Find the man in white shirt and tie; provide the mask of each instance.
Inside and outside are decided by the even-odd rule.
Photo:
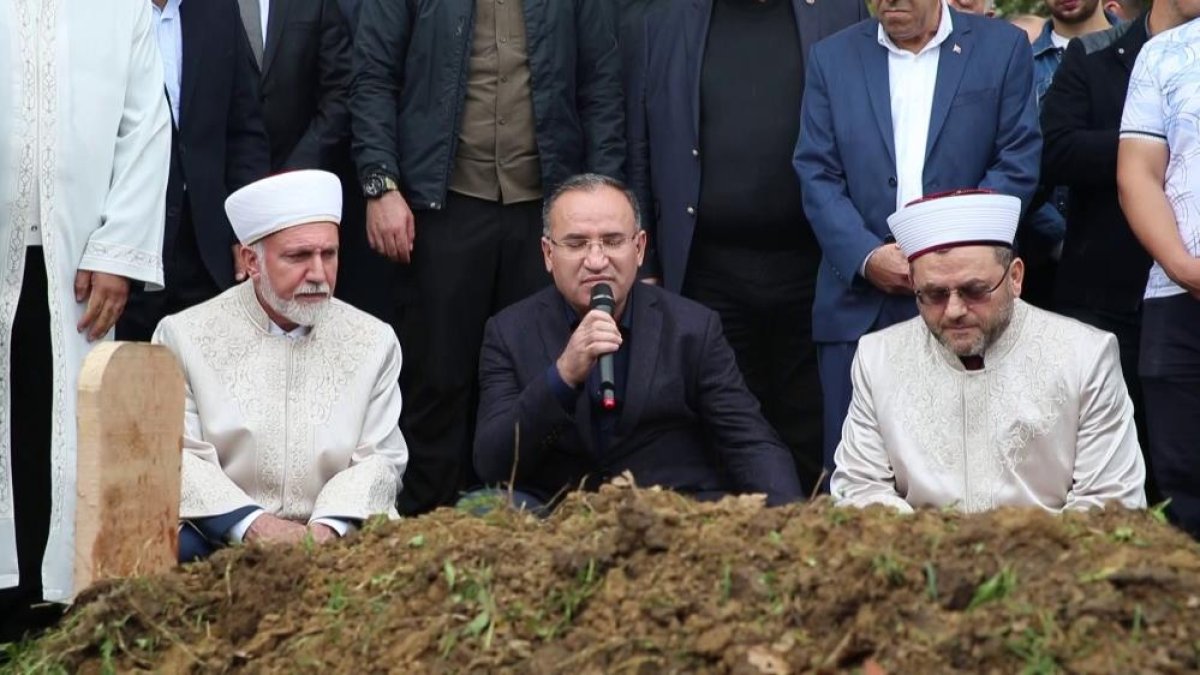
[[[801,129],[793,163],[801,180],[804,208],[823,251],[814,306],[813,338],[817,345],[824,402],[825,470],[832,471],[833,457],[851,395],[850,370],[858,339],[864,334],[915,316],[907,259],[891,239],[886,217],[917,197],[963,188],[986,188],[1018,197],[1026,208],[1036,186],[1040,161],[1040,134],[1033,92],[1031,52],[1024,32],[1006,23],[954,10],[943,0],[873,0],[876,16],[817,44],[808,55]]]

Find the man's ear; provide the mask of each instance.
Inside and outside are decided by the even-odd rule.
[[[1018,257],[1014,259],[1010,269],[1010,277],[1013,288],[1014,296],[1020,297],[1023,284],[1024,270],[1024,263],[1022,259]]]
[[[238,254],[249,278],[256,279],[261,273],[261,266],[264,261],[261,261],[255,249],[251,246],[242,245],[239,249]]]

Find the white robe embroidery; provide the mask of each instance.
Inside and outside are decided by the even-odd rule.
[[[836,503],[847,505],[887,504],[906,511],[923,506],[952,506],[971,513],[1006,506],[1037,506],[1050,511],[1102,507],[1113,500],[1129,508],[1145,507],[1145,468],[1137,437],[1132,408],[1121,373],[1117,343],[1112,335],[1017,301],[1011,325],[984,356],[985,369],[967,372],[958,358],[940,344],[919,317],[862,338],[852,370],[854,393],[837,452],[831,488]]]
[[[391,327],[338,300],[332,300],[320,323],[303,338],[271,334],[271,322],[254,293],[253,282],[247,281],[204,303],[162,320],[152,340],[169,348],[178,357],[187,383],[182,480],[181,518],[199,518],[225,514],[253,504],[278,517],[305,522],[321,518],[360,520],[376,514],[396,515],[394,504],[409,452],[398,426],[402,400],[398,384],[401,365],[401,350]]]
[[[92,346],[75,328],[86,307],[74,300],[73,279],[79,269],[117,274],[156,289],[163,285],[161,252],[170,145],[170,119],[162,89],[161,62],[151,30],[151,7],[145,0],[8,0],[0,3],[0,373],[8,374],[12,356],[9,342],[23,278],[27,236],[31,223],[38,222],[47,269],[53,362],[53,385],[51,467],[51,525],[41,573],[46,600],[65,601],[73,596],[77,376],[83,359]],[[12,489],[11,461],[9,403],[13,394],[7,377],[0,377],[0,589],[18,584]]]

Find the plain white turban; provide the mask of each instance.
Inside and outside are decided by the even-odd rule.
[[[899,246],[910,261],[924,254],[953,247],[971,245],[991,245],[1012,246],[1020,217],[1021,201],[1017,197],[982,191],[966,191],[943,196],[935,196],[912,202],[888,217],[887,222]]]
[[[234,192],[225,200],[225,210],[235,233],[242,244],[250,245],[276,232],[299,225],[320,222],[340,224],[342,211],[342,189],[338,177],[329,172],[317,170],[298,170],[270,176],[250,184]]]

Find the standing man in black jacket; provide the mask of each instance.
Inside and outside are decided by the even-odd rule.
[[[260,70],[263,114],[271,149],[271,170],[322,169],[338,175],[343,184],[343,209],[339,255],[344,270],[349,270],[337,284],[336,296],[390,323],[394,319],[395,297],[380,290],[391,287],[394,276],[392,266],[371,251],[366,238],[365,203],[350,153],[350,123],[349,100],[352,75],[351,28],[337,0],[239,0],[243,21]]]
[[[1054,295],[1055,310],[1116,335],[1120,349],[1123,375],[1134,405],[1142,448],[1146,449],[1144,408],[1138,369],[1142,301],[1152,260],[1132,232],[1118,201],[1116,173],[1119,131],[1130,75],[1140,50],[1150,37],[1180,24],[1169,3],[1158,3],[1146,14],[1105,31],[1085,35],[1070,42],[1042,103],[1041,120],[1044,140],[1042,174],[1043,183],[1069,187],[1065,235]],[[1150,502],[1158,501],[1151,479],[1146,486]]]
[[[164,67],[164,85],[173,121],[171,162],[167,193],[163,250],[165,289],[151,294],[139,289],[130,294],[128,305],[117,326],[116,339],[148,341],[160,319],[213,297],[245,276],[235,272],[238,244],[223,207],[228,194],[266,175],[269,166],[268,143],[262,120],[257,72],[235,0],[150,0],[154,7],[154,23]]]
[[[661,275],[664,286],[717,310],[748,386],[762,404],[765,416],[791,450],[805,489],[815,488],[822,472],[822,402],[815,347],[811,335],[813,301],[821,251],[802,208],[800,184],[791,162],[799,129],[806,60],[811,45],[869,16],[863,2],[808,3],[801,0],[681,0],[655,8],[646,18],[642,50],[629,95],[629,162],[632,187],[639,196],[653,237],[647,265]]]
[[[351,105],[355,157],[367,203],[367,232],[372,249],[412,268],[416,296],[399,321],[398,332],[407,359],[401,378],[405,401],[402,425],[412,458],[398,506],[402,513],[417,513],[452,500],[468,482],[478,362],[484,324],[493,313],[549,283],[540,255],[542,197],[574,173],[592,172],[620,178],[625,157],[621,65],[613,0],[363,0],[354,50],[355,75]]]

